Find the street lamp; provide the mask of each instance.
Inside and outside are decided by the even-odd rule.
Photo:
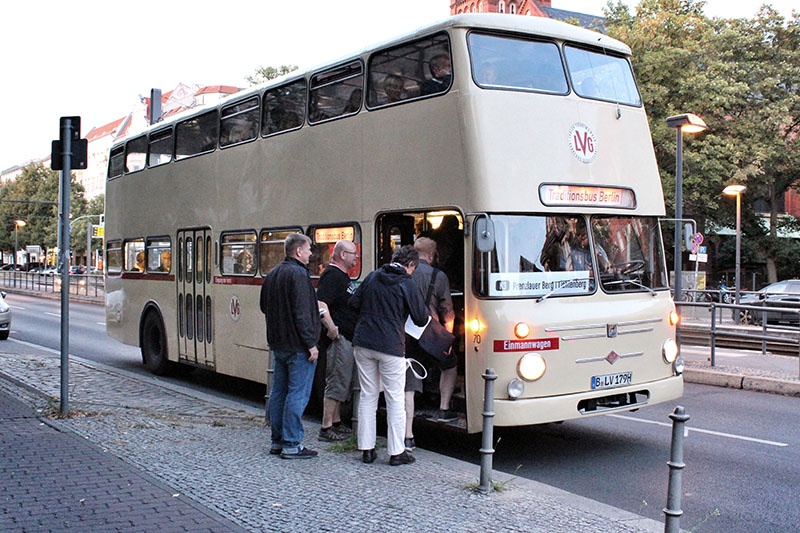
[[[740,277],[741,249],[741,194],[746,190],[746,186],[733,184],[725,187],[723,194],[736,197],[736,242],[735,265],[735,304],[739,306],[740,300],[740,286],[741,288]]]
[[[676,182],[675,205],[675,234],[674,273],[675,277],[674,286],[674,301],[680,301],[681,291],[681,251],[682,229],[681,225],[682,213],[682,144],[683,132],[690,133],[698,133],[708,129],[704,121],[699,117],[693,114],[683,114],[666,118],[667,126],[676,129]]]
[[[17,233],[18,227],[23,227],[27,225],[26,221],[20,219],[14,220],[15,226],[15,238],[14,255],[14,259],[13,263],[14,267],[14,286],[16,287],[17,256],[18,244]]]

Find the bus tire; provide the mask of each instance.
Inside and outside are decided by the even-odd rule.
[[[142,327],[140,344],[145,367],[154,374],[158,375],[162,375],[166,374],[169,368],[169,362],[167,352],[167,344],[165,330],[162,320],[158,313],[151,310],[145,316]]]

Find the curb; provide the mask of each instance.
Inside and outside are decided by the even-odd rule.
[[[752,376],[706,369],[686,368],[683,374],[685,382],[716,386],[791,396],[800,396],[800,381],[794,381],[765,377]]]

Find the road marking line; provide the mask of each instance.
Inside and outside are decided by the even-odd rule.
[[[737,435],[685,426],[688,431],[701,433],[724,437],[752,442],[780,447],[786,447],[790,444],[780,442],[772,441]],[[671,428],[673,424],[649,420],[629,416],[614,414],[608,414],[607,416],[621,419],[662,426]]]
[[[45,312],[42,314],[58,317],[60,318],[60,313],[57,313]]]
[[[26,308],[18,306],[12,305],[9,304],[9,307],[15,309],[21,310],[25,310]]]
[[[96,322],[97,325],[106,326],[106,323],[104,322]]]

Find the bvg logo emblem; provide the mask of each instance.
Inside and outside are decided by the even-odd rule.
[[[496,291],[500,292],[503,291],[508,291],[510,288],[510,282],[507,280],[497,280],[496,283]]]
[[[569,145],[574,155],[583,163],[590,163],[597,157],[598,149],[598,144],[597,139],[591,129],[583,123],[576,123],[571,128],[569,134]]]

